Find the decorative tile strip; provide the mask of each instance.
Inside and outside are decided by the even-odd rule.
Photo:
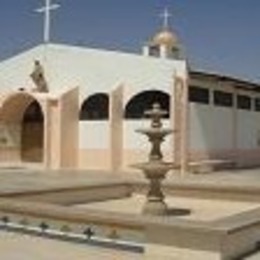
[[[113,228],[107,236],[97,236],[95,232],[93,227],[88,227],[81,232],[74,232],[69,225],[64,224],[58,229],[52,228],[47,221],[42,221],[37,225],[29,224],[29,220],[24,218],[16,222],[10,220],[12,219],[8,216],[2,216],[0,223],[0,229],[9,232],[16,232],[31,235],[39,236],[51,239],[63,240],[68,242],[81,243],[90,245],[116,249],[120,250],[129,251],[140,253],[144,253],[144,245],[137,242],[120,239],[120,237],[117,230]]]

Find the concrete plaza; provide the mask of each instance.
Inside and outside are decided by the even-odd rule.
[[[41,260],[72,259],[78,260],[85,259],[93,260],[98,259],[119,260],[138,259],[145,259],[144,255],[126,251],[110,249],[60,241],[38,237],[17,233],[3,231],[0,231],[0,259],[7,260],[32,260],[37,259]],[[7,197],[12,194],[17,194],[30,191],[54,190],[61,188],[69,188],[86,187],[96,184],[104,183],[145,182],[142,175],[138,173],[121,173],[114,176],[112,173],[68,170],[66,171],[42,171],[38,169],[9,168],[5,168],[0,171],[0,196]],[[190,185],[194,187],[198,186],[213,187],[230,187],[260,190],[260,169],[246,170],[218,172],[209,174],[193,175],[188,175],[185,177],[181,177],[176,173],[170,173],[165,183],[178,187]],[[189,208],[193,209],[193,214],[183,218],[192,218],[193,220],[210,221],[255,208],[259,206],[259,201],[224,201],[210,198],[206,199],[172,197],[168,202],[178,207]],[[131,208],[135,211],[139,210],[136,203],[142,202],[143,198],[139,196],[130,198],[131,201],[123,207],[118,199],[110,204],[106,202],[94,205],[90,203],[87,207],[93,207],[97,209],[108,210],[113,211],[111,206],[113,203],[116,209],[119,205],[120,210],[126,209],[125,213],[135,213]],[[258,259],[256,254],[244,259]]]

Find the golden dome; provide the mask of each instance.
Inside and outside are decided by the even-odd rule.
[[[156,34],[152,39],[152,43],[157,45],[161,45],[174,46],[178,45],[178,37],[172,32],[167,29],[163,29],[163,30]]]

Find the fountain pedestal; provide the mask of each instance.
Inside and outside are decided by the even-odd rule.
[[[161,109],[159,104],[154,104],[151,110],[146,111],[144,114],[152,118],[151,127],[146,129],[139,129],[136,131],[147,136],[152,145],[151,150],[149,157],[149,161],[144,163],[135,164],[133,167],[142,170],[145,176],[149,181],[149,185],[146,202],[143,208],[143,214],[152,215],[167,215],[168,209],[167,205],[164,200],[164,195],[161,188],[161,183],[169,170],[175,168],[173,163],[167,163],[163,161],[163,156],[161,150],[161,145],[164,140],[164,137],[172,133],[171,129],[162,128],[162,124],[161,119],[168,112],[161,110]]]

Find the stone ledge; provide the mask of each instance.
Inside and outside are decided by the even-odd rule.
[[[190,172],[194,173],[195,174],[204,174],[219,170],[225,169],[229,169],[235,165],[235,162],[228,160],[212,159],[208,159],[210,160],[204,160],[189,162],[189,164],[188,164]]]

